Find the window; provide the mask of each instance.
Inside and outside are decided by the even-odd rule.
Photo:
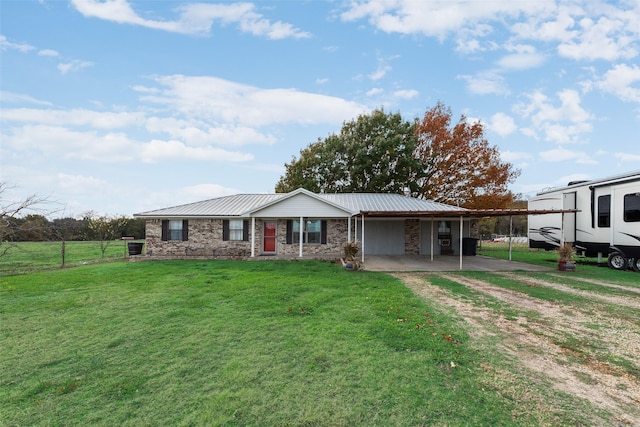
[[[628,194],[624,196],[624,222],[640,222],[640,193],[634,193],[632,194]]]
[[[169,240],[182,240],[182,220],[170,220],[169,223]]]
[[[611,195],[605,195],[598,197],[598,227],[606,228],[610,228],[610,222],[611,200]]]
[[[162,220],[162,234],[161,239],[164,241],[184,241],[188,240],[188,220]]]
[[[304,222],[303,236],[302,234],[303,243],[318,244],[326,244],[326,221],[322,220],[305,220]],[[297,244],[300,240],[300,220],[289,220],[287,223],[287,244]]]
[[[229,220],[229,240],[234,241],[239,241],[243,240],[243,220]]]
[[[249,237],[249,220],[234,219],[229,220],[223,220],[223,241],[248,241]]]

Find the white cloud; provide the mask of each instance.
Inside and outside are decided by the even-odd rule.
[[[483,95],[492,94],[504,95],[509,93],[509,91],[502,76],[494,72],[485,72],[474,75],[458,75],[457,78],[465,81],[467,85],[467,88],[471,93]]]
[[[94,63],[88,61],[76,60],[72,60],[71,62],[65,63],[60,63],[57,67],[61,74],[64,75],[70,72],[76,72],[80,70],[94,65]]]
[[[396,98],[407,99],[412,99],[418,96],[419,94],[420,93],[416,90],[410,89],[407,89],[403,90],[397,90],[393,92],[393,96]]]
[[[521,70],[535,68],[541,66],[545,61],[544,55],[540,54],[536,51],[536,48],[530,45],[509,45],[505,48],[513,53],[504,56],[496,63],[500,68],[506,70]]]
[[[567,149],[562,147],[558,147],[558,148],[542,152],[540,154],[541,159],[548,162],[553,162],[574,161],[580,164],[596,164],[597,162],[587,154],[580,151]]]
[[[587,1],[567,3],[551,0],[529,1],[491,1],[435,0],[426,1],[404,0],[385,1],[367,0],[350,2],[341,16],[343,21],[367,20],[374,28],[388,33],[419,34],[443,40],[451,35],[456,35],[457,52],[470,54],[490,50],[493,42],[487,38],[498,31],[493,27],[502,26],[513,35],[512,39],[542,41],[546,43],[557,43],[558,55],[577,60],[592,60],[601,59],[611,61],[622,58],[635,58],[638,54],[637,40],[640,33],[640,4],[636,1],[619,2]],[[501,66],[511,69],[520,69],[538,66],[544,59],[543,55],[521,54],[508,55],[500,61]]]
[[[624,101],[640,103],[640,67],[634,63],[630,66],[623,64],[618,64],[604,74],[601,80],[596,82],[595,86],[605,92],[610,93],[618,97]]]
[[[329,79],[327,78],[317,78],[315,81],[316,84],[323,85],[329,82]]]
[[[368,19],[369,23],[378,29],[389,33],[414,34],[418,33],[442,39],[448,35],[456,32],[462,28],[475,28],[476,24],[495,21],[499,22],[507,17],[516,17],[522,14],[533,14],[543,12],[553,6],[553,2],[546,0],[534,2],[477,2],[444,0],[420,1],[410,0],[382,1],[371,0],[349,3],[348,9],[340,15],[343,21],[354,21],[362,19]],[[486,26],[476,32],[487,33],[490,29]]]
[[[186,117],[237,126],[246,126],[257,127],[282,123],[316,124],[321,123],[341,123],[368,110],[365,106],[350,102],[340,98],[300,91],[293,89],[263,89],[214,77],[192,77],[180,75],[155,77],[155,81],[159,84],[160,94],[145,94],[140,98],[144,101],[164,106],[174,114],[177,112]]]
[[[54,57],[58,57],[59,55],[60,54],[56,51],[51,49],[42,49],[44,50],[40,50],[38,53],[39,56]]]
[[[501,136],[506,136],[516,131],[517,127],[512,117],[509,116],[503,113],[495,113],[491,118],[489,122],[487,128]]]
[[[384,89],[377,87],[378,88],[373,88],[366,92],[366,95],[370,97],[376,96],[382,94],[384,91]]]
[[[29,104],[47,106],[51,106],[52,103],[34,98],[32,96],[24,94],[19,94],[11,92],[4,91],[0,91],[0,102],[5,103],[25,104]],[[0,119],[2,119],[4,114],[5,109],[3,111],[3,115],[0,115]]]
[[[281,21],[272,22],[256,11],[253,3],[232,3],[228,4],[198,3],[193,3],[180,6],[177,10],[179,17],[175,21],[146,19],[137,14],[127,0],[108,0],[104,1],[88,0],[72,0],[72,3],[80,13],[87,17],[94,17],[123,24],[132,24],[154,29],[187,34],[209,34],[214,23],[218,21],[223,25],[237,23],[241,31],[275,40],[287,38],[303,38],[310,37],[310,34]]]
[[[57,177],[58,186],[63,190],[73,193],[100,192],[109,185],[106,180],[96,178],[92,176],[74,175],[63,173],[58,173],[56,177]]]
[[[0,120],[10,122],[39,123],[37,124],[53,125],[89,126],[98,129],[106,129],[125,128],[130,126],[139,125],[144,122],[144,113],[138,112],[99,112],[83,109],[60,110],[46,109],[19,108],[17,109],[3,109]]]
[[[533,129],[541,130],[545,135],[546,140],[561,143],[570,143],[579,142],[581,135],[592,131],[592,126],[590,122],[593,116],[581,107],[581,99],[579,93],[573,90],[565,89],[556,94],[561,103],[558,107],[552,105],[551,100],[539,90],[527,95],[529,104],[521,103],[516,105],[513,109],[523,117],[531,119],[534,128],[528,128],[530,132],[537,133]]]
[[[10,42],[4,35],[0,35],[0,51],[11,50],[16,50],[25,53],[35,49],[36,48],[26,43],[18,43]]]
[[[579,21],[579,34],[575,39],[562,43],[558,47],[558,55],[578,60],[586,59],[590,60],[601,59],[611,61],[623,58],[629,59],[637,56],[638,52],[634,44],[636,37],[629,36],[625,29],[626,23],[622,20],[602,17],[596,21],[590,18],[585,17]]]
[[[146,123],[146,128],[151,132],[161,132],[169,134],[172,138],[179,139],[189,145],[200,146],[214,144],[214,145],[233,146],[251,144],[272,144],[276,142],[276,137],[272,135],[261,133],[256,129],[245,126],[220,125],[213,127],[205,122],[200,122],[178,119],[171,117],[166,118],[156,117],[150,117]]]
[[[181,160],[185,159],[190,160],[209,161],[232,162],[238,162],[249,161],[253,159],[253,155],[247,153],[233,152],[213,147],[190,147],[179,141],[172,140],[168,141],[153,140],[140,147],[140,157],[143,162],[152,163],[165,160]]]
[[[29,153],[34,152],[41,153],[52,159],[56,158],[84,160],[105,163],[128,162],[139,160],[150,163],[165,160],[178,161],[182,159],[208,161],[242,162],[254,159],[251,154],[230,151],[209,146],[199,147],[192,147],[175,140],[166,141],[154,139],[148,142],[142,142],[131,139],[123,133],[108,133],[104,134],[94,131],[76,131],[60,126],[34,125],[28,125],[18,128],[12,128],[9,133],[1,135],[3,140],[17,152]]]
[[[632,162],[636,164],[640,163],[640,154],[634,153],[626,153],[616,152],[615,154],[614,152],[614,157],[623,162]]]

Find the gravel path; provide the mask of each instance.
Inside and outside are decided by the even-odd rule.
[[[535,312],[537,316],[522,316],[516,320],[510,320],[488,307],[459,299],[445,290],[430,284],[431,273],[395,273],[414,293],[426,299],[455,309],[472,328],[471,333],[477,336],[488,335],[500,335],[502,350],[516,357],[532,376],[545,378],[552,383],[554,388],[588,401],[594,406],[608,411],[615,415],[613,420],[594,420],[594,425],[640,426],[640,381],[620,368],[605,361],[609,357],[617,357],[636,362],[636,367],[640,366],[640,323],[635,319],[627,319],[607,313],[607,305],[615,305],[640,309],[640,298],[612,296],[577,290],[559,284],[535,280],[527,276],[510,273],[505,273],[510,279],[519,281],[525,286],[547,286],[561,291],[594,299],[594,305],[583,311],[574,307],[533,298],[523,293],[494,286],[486,282],[453,274],[438,273],[439,277],[454,281],[483,294],[491,296],[522,311]],[[588,343],[588,347],[579,352],[561,345],[568,337],[578,343]]]

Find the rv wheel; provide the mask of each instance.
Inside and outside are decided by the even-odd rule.
[[[640,257],[639,257],[635,259],[634,260],[632,264],[633,270],[640,273]]]
[[[611,252],[608,257],[608,264],[610,268],[617,270],[626,270],[628,265],[628,260],[622,256],[619,252]]]

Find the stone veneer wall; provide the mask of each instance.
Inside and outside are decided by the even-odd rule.
[[[405,254],[410,255],[420,255],[420,241],[421,233],[420,218],[413,218],[411,219],[405,219]]]
[[[223,241],[222,235],[223,229],[221,219],[188,219],[188,241],[161,241],[162,227],[162,220],[155,219],[146,221],[146,255],[168,257],[241,257],[250,256],[251,250],[251,241]]]
[[[222,234],[222,219],[188,219],[188,241],[162,241],[162,220],[158,219],[146,220],[146,254],[150,256],[174,258],[194,257],[215,258],[238,258],[251,257],[251,238],[252,230],[249,229],[249,241],[223,241]],[[303,244],[303,256],[342,257],[343,245],[347,239],[347,220],[337,219],[327,220],[327,244]],[[294,257],[299,255],[299,244],[296,242],[292,244],[286,244],[286,220],[277,220],[277,232],[276,255],[290,256]],[[263,220],[256,217],[255,244],[255,256],[263,254]],[[251,218],[248,224],[251,228]]]

